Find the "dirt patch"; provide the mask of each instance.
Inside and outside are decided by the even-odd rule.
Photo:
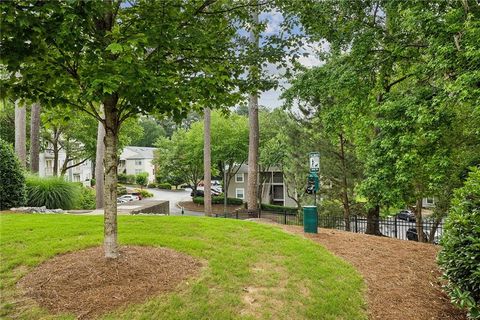
[[[448,298],[441,290],[440,272],[436,264],[436,257],[440,247],[434,245],[347,232],[327,229],[319,229],[319,234],[303,234],[303,227],[291,226],[282,226],[284,230],[292,233],[304,235],[326,247],[330,251],[351,263],[362,275],[366,282],[369,319],[387,319],[391,320],[402,319],[437,319],[446,320],[466,319],[465,313],[453,306]]]
[[[179,202],[178,205],[185,208],[185,210],[196,212],[204,212],[204,205],[200,204],[197,204],[191,201],[186,201],[184,202]],[[212,208],[213,214],[223,214],[224,212],[224,208],[223,204],[212,204]],[[243,206],[241,205],[227,205],[226,209],[228,214],[229,213],[236,211],[235,210],[243,208]]]
[[[251,270],[254,276],[254,284],[244,288],[242,297],[243,307],[239,314],[244,316],[248,316],[256,318],[260,318],[263,313],[268,312],[273,318],[277,318],[277,312],[282,309],[281,307],[284,302],[281,298],[281,296],[287,289],[288,281],[286,277],[288,273],[282,268],[271,263],[266,262],[262,262],[254,265]]]
[[[103,247],[97,247],[57,256],[43,263],[28,274],[18,283],[19,287],[27,297],[31,298],[54,314],[65,313],[71,313],[82,319],[93,318],[99,315],[133,303],[141,303],[149,297],[174,290],[183,281],[199,273],[202,263],[190,256],[168,249],[163,248],[132,246],[121,246],[121,256],[115,261],[105,259]]]

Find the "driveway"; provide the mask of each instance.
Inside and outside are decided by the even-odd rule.
[[[189,189],[170,190],[154,189],[149,188],[146,189],[154,195],[153,200],[165,200],[169,201],[170,211],[170,215],[182,215],[181,208],[177,207],[177,203],[183,201],[191,201],[191,195],[190,197],[191,190]],[[203,216],[203,213],[192,212],[183,210],[185,215],[194,215]]]

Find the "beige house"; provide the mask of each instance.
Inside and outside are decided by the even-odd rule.
[[[118,173],[130,175],[136,175],[144,172],[148,173],[148,182],[155,182],[155,167],[153,163],[154,155],[155,148],[148,147],[126,146],[123,150],[119,158]]]
[[[283,172],[276,168],[272,168],[268,171],[259,173],[259,183],[264,182],[262,197],[262,203],[292,207],[296,207],[295,201],[288,196],[288,187],[284,182]],[[227,194],[228,197],[246,200],[248,173],[248,165],[242,165],[232,179],[231,179]],[[295,196],[295,191],[293,190],[289,193]]]

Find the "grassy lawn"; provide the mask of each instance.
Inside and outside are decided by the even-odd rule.
[[[187,217],[119,216],[119,241],[123,244],[131,244],[168,247],[183,252],[207,262],[201,276],[175,292],[153,298],[143,304],[129,306],[112,314],[104,315],[104,319],[304,319],[366,319],[363,295],[364,284],[361,276],[349,265],[310,240],[285,233],[277,228],[245,221],[222,219]],[[0,272],[2,306],[0,317],[27,319],[74,319],[70,315],[54,316],[32,305],[25,307],[16,293],[15,283],[33,267],[54,255],[102,244],[103,216],[45,215],[24,215],[0,214],[1,253]]]

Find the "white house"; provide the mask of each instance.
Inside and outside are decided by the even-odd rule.
[[[148,147],[126,146],[123,150],[120,156],[119,161],[118,172],[119,174],[136,175],[144,172],[148,173],[148,182],[155,182],[155,167],[153,163],[154,154],[155,148]]]
[[[81,182],[85,185],[90,185],[90,181],[92,177],[92,163],[89,159],[84,162],[67,170],[65,176],[68,181],[77,182]],[[39,158],[39,176],[44,177],[53,176],[54,160],[54,155],[53,150],[50,143],[48,143],[44,151],[40,153]],[[57,165],[58,169],[58,175],[60,175],[62,167],[66,158],[66,154],[64,150],[60,149],[58,153],[58,161]],[[68,163],[69,167],[74,164],[77,160],[73,160]]]

